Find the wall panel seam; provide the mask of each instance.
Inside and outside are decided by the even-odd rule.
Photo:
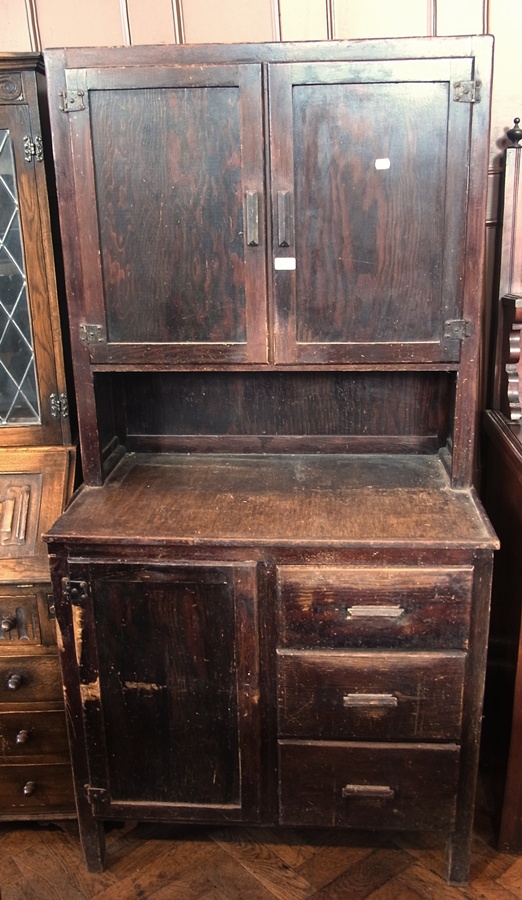
[[[132,44],[130,24],[128,4],[126,0],[119,0],[120,14],[122,29],[123,41],[125,46],[129,46]]]
[[[31,51],[40,52],[42,48],[36,5],[35,0],[25,0],[25,7],[28,26]]]
[[[183,0],[172,0],[172,7],[174,26],[174,30],[175,40],[177,44],[184,44],[185,42],[184,22],[183,13]]]

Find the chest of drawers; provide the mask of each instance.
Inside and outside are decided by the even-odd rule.
[[[64,709],[61,675],[54,637],[54,622],[50,621],[48,607],[52,599],[49,585],[32,587],[0,586],[0,609],[2,620],[0,642],[0,820],[66,818],[75,817],[74,796]]]

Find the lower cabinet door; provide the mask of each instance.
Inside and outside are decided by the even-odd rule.
[[[91,783],[86,789],[96,812],[104,815],[131,814],[147,817],[147,811],[156,818],[256,820],[259,803],[259,662],[255,565],[131,565],[73,565],[63,587],[70,598],[82,713],[86,729],[88,761]]]
[[[411,829],[448,829],[454,824],[459,766],[459,747],[454,744],[401,744],[312,741],[279,741],[280,773],[280,823],[284,825],[347,826],[358,828]]]

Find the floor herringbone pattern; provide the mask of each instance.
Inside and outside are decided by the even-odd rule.
[[[18,823],[0,824],[0,900],[150,900],[310,900],[442,900],[459,897],[493,900],[522,899],[522,856],[495,852],[489,813],[478,809],[470,881],[468,887],[450,888],[443,879],[444,847],[441,837],[397,833],[375,834],[328,830],[314,831],[260,828],[214,828],[131,825],[111,830],[108,836],[109,866],[103,874],[95,875],[85,871],[74,829]]]

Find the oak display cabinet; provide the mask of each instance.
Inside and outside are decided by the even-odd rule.
[[[104,867],[103,821],[132,819],[441,830],[448,839],[448,879],[462,883],[468,871],[482,699],[492,557],[497,541],[472,487],[476,418],[492,40],[482,37],[287,44],[55,50],[46,55],[85,485],[48,534],[81,836],[88,868]]]
[[[71,438],[53,244],[49,206],[52,163],[46,126],[45,84],[42,60],[37,54],[0,54],[0,621],[0,820],[75,817],[75,808],[54,622],[48,556],[41,536],[59,516],[71,494],[75,456]]]

